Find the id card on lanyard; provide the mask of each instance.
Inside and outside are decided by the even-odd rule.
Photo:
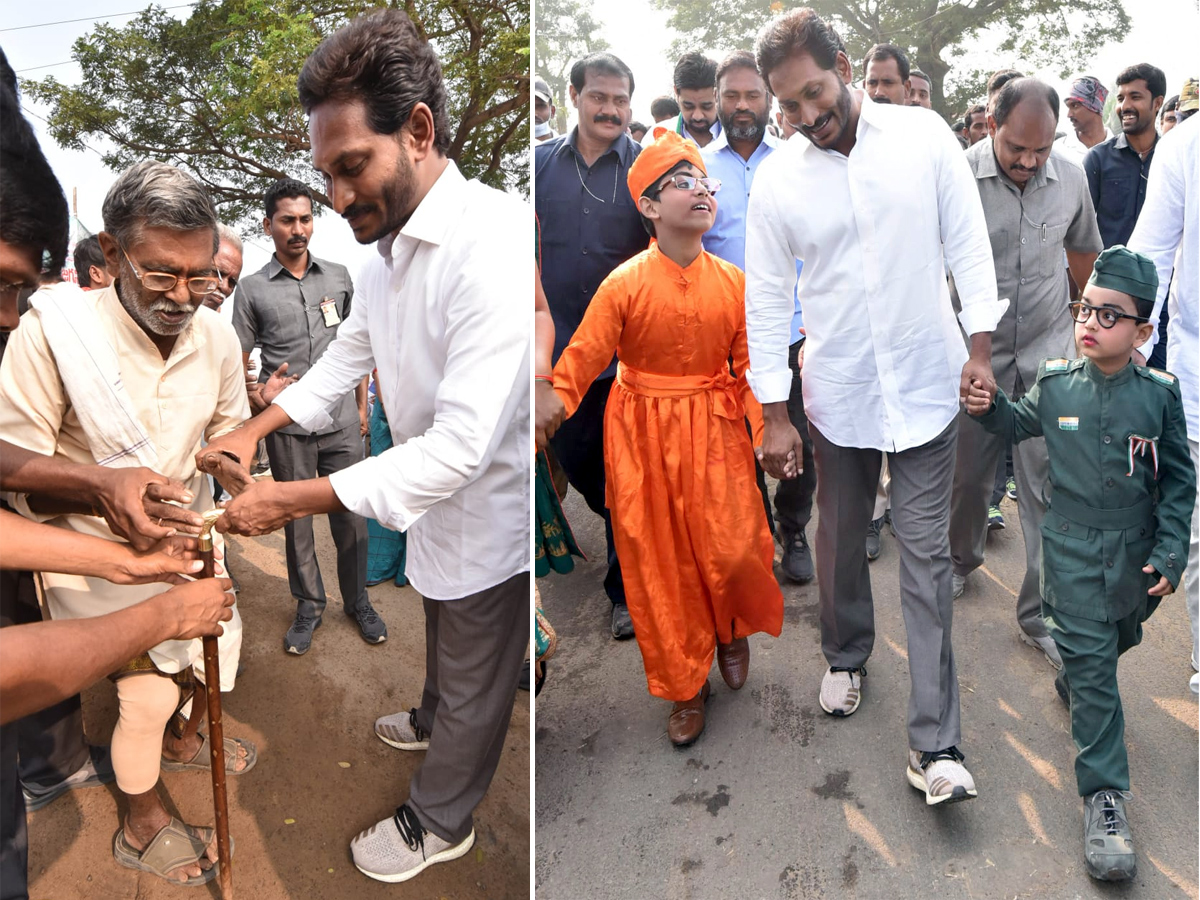
[[[320,302],[320,307],[324,320],[325,327],[332,327],[337,326],[341,322],[336,299],[327,297]]]

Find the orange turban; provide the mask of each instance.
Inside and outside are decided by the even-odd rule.
[[[689,162],[707,176],[699,148],[694,142],[686,140],[677,133],[662,126],[657,126],[654,130],[655,141],[644,147],[630,168],[627,180],[635,205],[644,192],[680,162]]]

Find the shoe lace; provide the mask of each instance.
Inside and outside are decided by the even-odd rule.
[[[410,709],[409,722],[414,734],[418,740],[425,740],[429,735],[419,725],[417,721],[417,708]]]
[[[357,621],[362,625],[373,625],[380,621],[378,614],[370,604],[362,604],[356,609],[355,614]]]
[[[867,671],[864,665],[859,667],[830,667],[830,672],[835,673],[839,672],[858,673],[864,677],[867,675]]]
[[[423,841],[425,830],[416,815],[408,805],[404,804],[397,808],[393,820],[402,838],[410,850],[416,851],[420,849],[424,858],[424,850]]]
[[[304,628],[310,625],[316,621],[316,618],[308,615],[298,613],[295,618],[294,627],[297,626]]]
[[[935,761],[944,760],[960,763],[965,760],[965,756],[958,750],[956,746],[952,746],[935,752],[922,752],[920,766],[924,770]]]
[[[1125,791],[1107,790],[1098,792],[1093,801],[1098,807],[1100,813],[1103,818],[1106,834],[1111,835],[1118,834],[1121,829],[1129,827],[1121,814],[1116,802],[1117,797],[1127,801],[1132,800],[1132,793]]]
[[[880,535],[884,520],[882,516],[879,519],[871,520],[868,527],[868,533],[876,536]]]

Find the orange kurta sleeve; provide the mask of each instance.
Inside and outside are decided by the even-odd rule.
[[[744,300],[745,275],[739,270],[738,274],[739,294],[738,305],[740,309],[738,325],[734,335],[731,350],[733,370],[738,382],[738,388],[748,420],[751,426],[753,445],[757,447],[762,445],[764,425],[761,405],[754,395],[748,383],[746,374],[749,369],[748,343],[745,323]]]
[[[568,417],[573,415],[593,381],[607,367],[616,351],[625,323],[630,297],[626,277],[619,269],[609,275],[601,284],[590,303],[582,321],[553,370],[554,388],[565,408]]]

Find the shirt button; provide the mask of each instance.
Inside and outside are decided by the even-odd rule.
[[[583,255],[587,255],[589,253],[588,248],[584,247],[583,249],[582,247],[582,253]]]
[[[1113,561],[1110,559],[1105,561],[1105,563],[1106,567],[1111,569],[1114,565]]]
[[[1022,244],[1026,244],[1026,238],[1022,238],[1021,241]]]
[[[1070,528],[1069,524],[1068,523],[1064,523],[1060,526],[1060,530],[1064,532],[1068,532]]]
[[[1023,322],[1023,316],[1018,316],[1017,320],[1019,324],[1020,323]]]
[[[1177,558],[1176,553],[1172,552],[1168,554],[1168,559],[1170,560],[1174,560]]]
[[[586,207],[582,209],[584,214],[588,214],[590,212],[589,208]]]
[[[1106,480],[1106,486],[1111,487],[1113,486],[1114,482],[1114,481],[1111,477],[1107,479]]]
[[[1021,278],[1020,280],[1020,284],[1024,284],[1026,283],[1026,279],[1025,278]]]
[[[1111,444],[1112,439],[1110,435],[1104,435],[1103,440],[1104,444]]]

